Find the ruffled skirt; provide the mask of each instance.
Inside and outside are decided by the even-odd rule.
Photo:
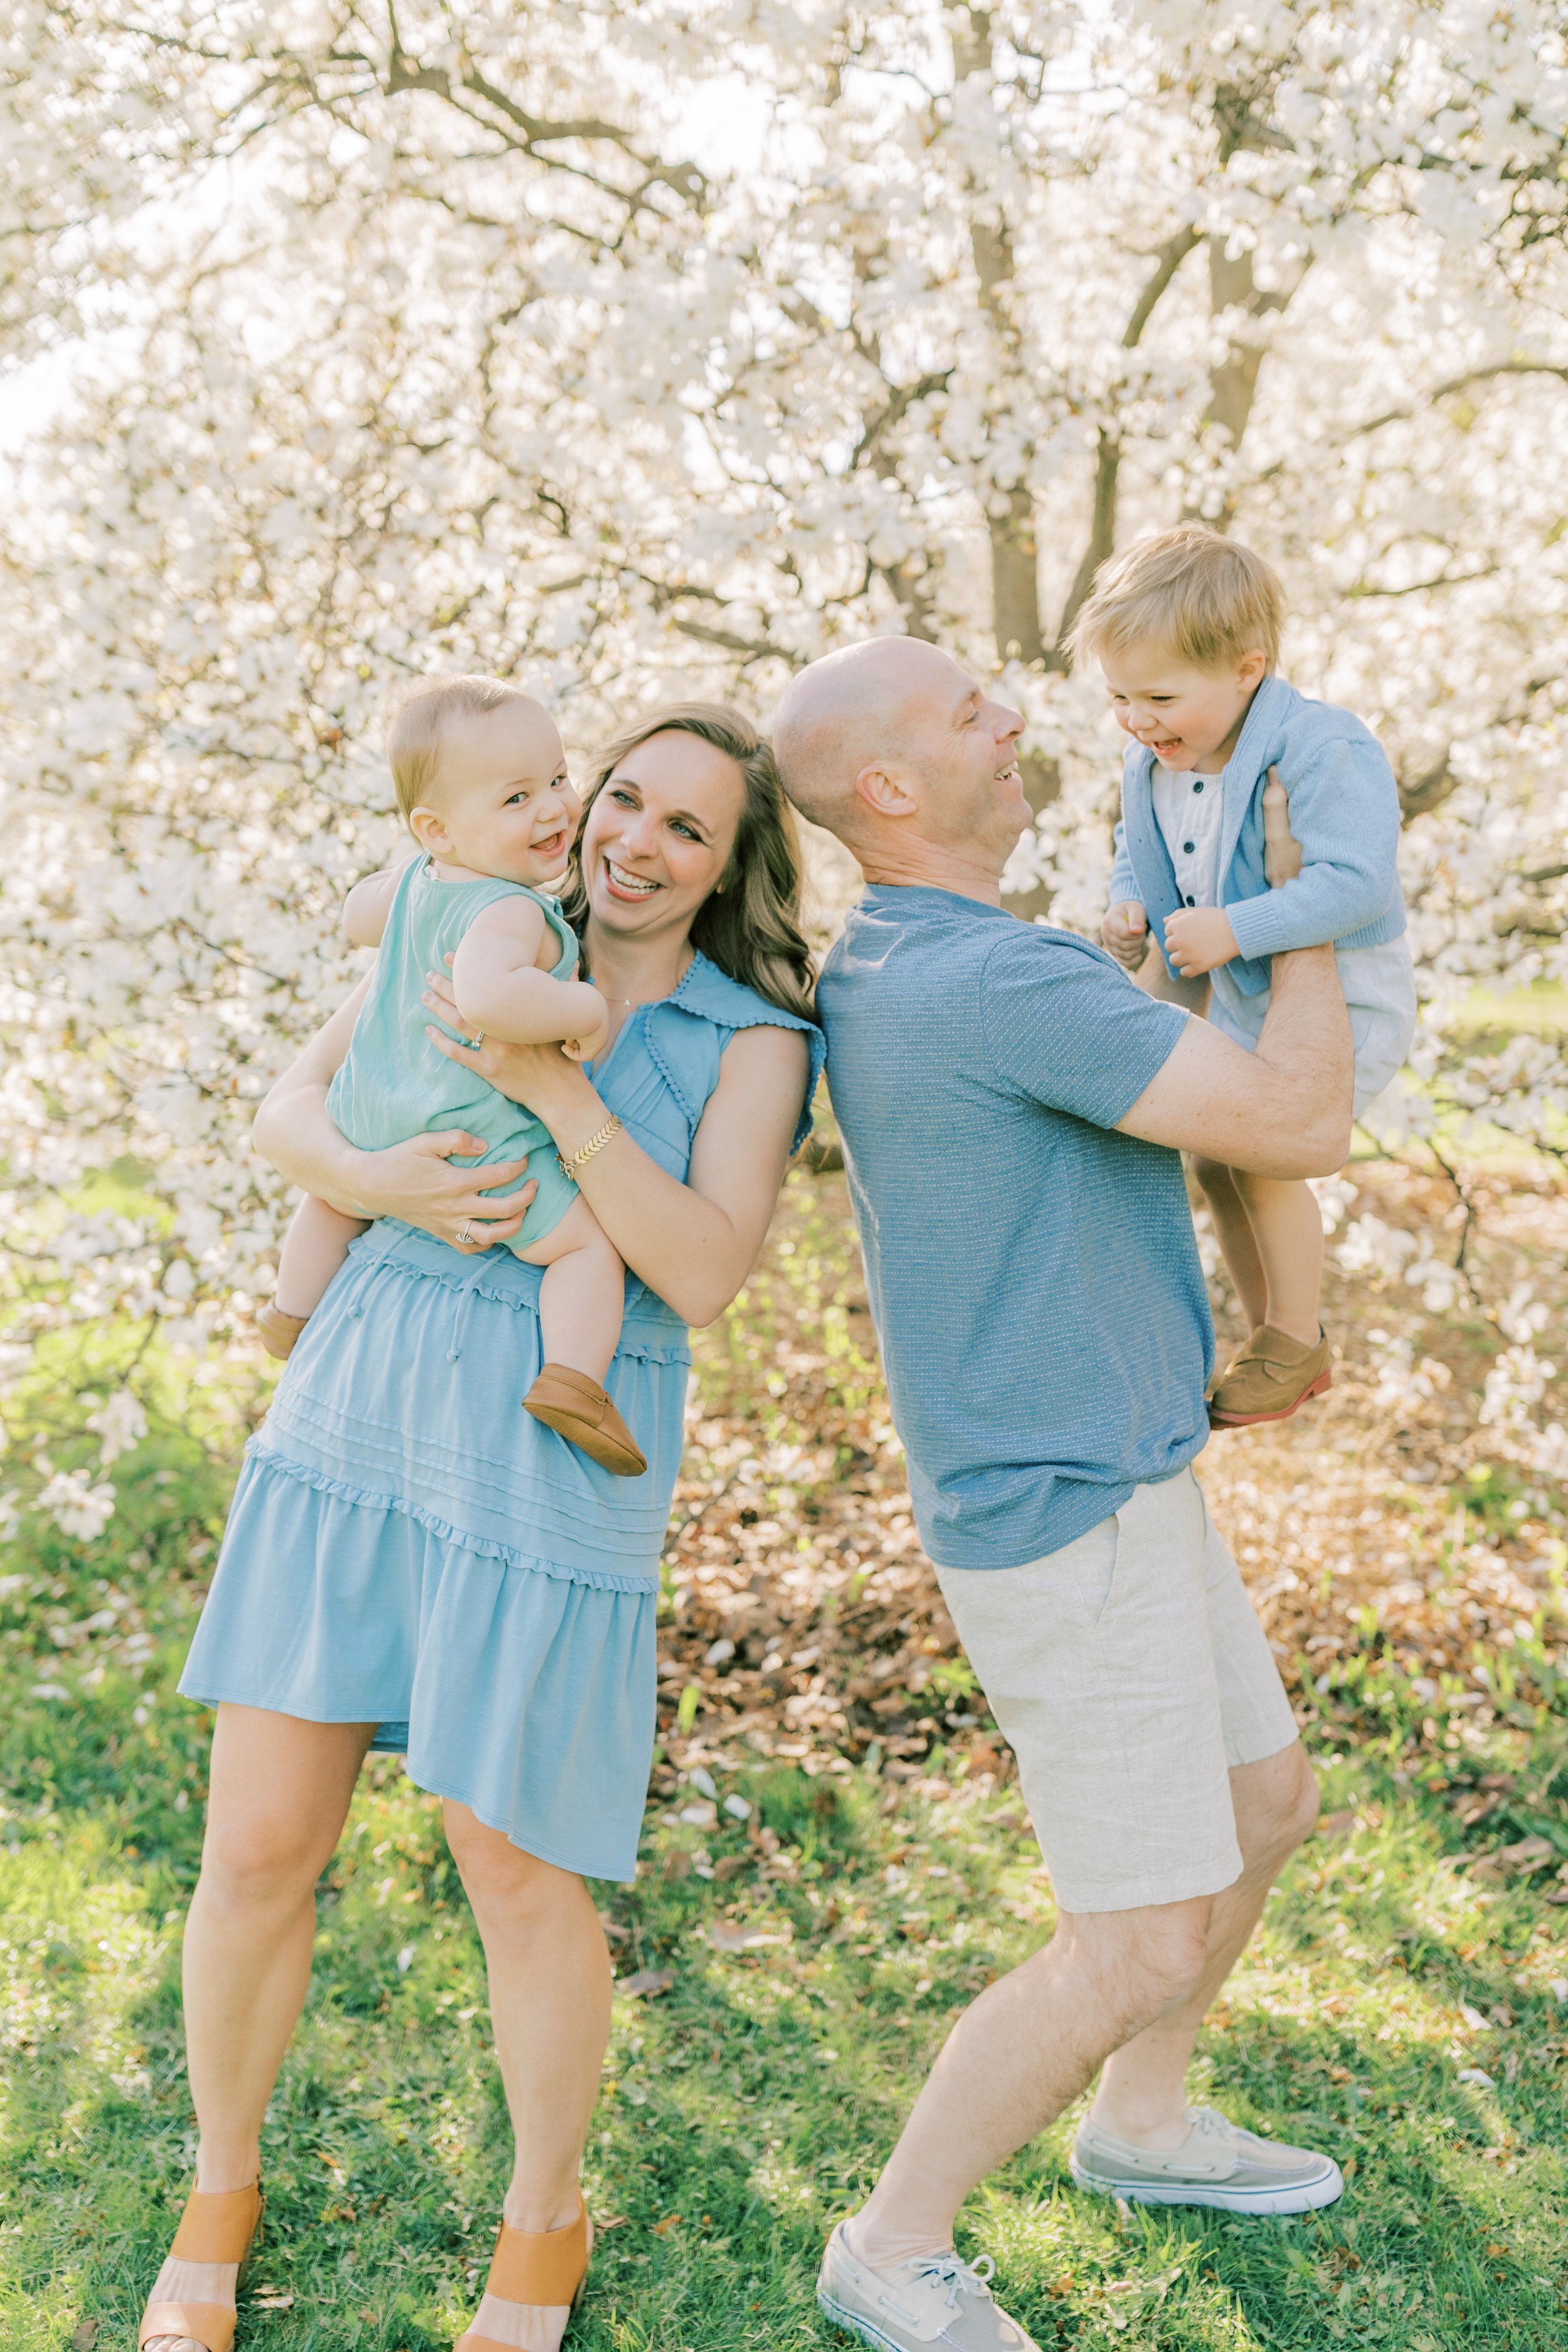
[[[653,1743],[658,1564],[682,1442],[689,1344],[683,1328],[641,1286],[630,1283],[626,1323],[606,1385],[650,1462],[641,1479],[615,1480],[520,1409],[540,1365],[537,1271],[498,1251],[469,1260],[408,1228],[386,1223],[363,1236],[302,1336],[242,1470],[213,1584],[179,1686],[190,1696],[265,1708],[317,1721],[375,1723],[374,1746],[402,1752],[417,1784],[460,1801],[524,1850],[587,1876],[632,1877]]]

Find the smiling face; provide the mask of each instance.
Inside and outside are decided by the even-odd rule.
[[[1021,713],[990,697],[948,657],[921,646],[918,684],[901,712],[904,742],[910,761],[924,780],[922,827],[929,838],[971,848],[1003,864],[1031,816],[1020,773],[1017,745],[1025,722]]]
[[[1125,731],[1152,751],[1161,767],[1179,772],[1219,773],[1235,747],[1250,702],[1268,668],[1264,652],[1256,649],[1213,670],[1196,668],[1160,642],[1140,640],[1119,649],[1105,648],[1099,655],[1117,720]]]
[[[447,879],[474,874],[542,888],[561,878],[581,815],[581,800],[568,781],[561,737],[545,710],[521,695],[488,713],[449,720],[442,744],[438,774],[426,800],[410,811],[409,827]]]
[[[609,934],[645,940],[676,932],[683,935],[728,868],[743,808],[744,783],[741,770],[729,754],[689,733],[672,730],[655,734],[625,753],[592,801],[584,824],[580,858],[591,920]]]

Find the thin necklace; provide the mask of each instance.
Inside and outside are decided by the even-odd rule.
[[[601,988],[600,992],[605,996],[606,1003],[635,1008],[638,1005],[660,1002],[673,991],[661,989],[654,997],[646,999],[612,995]],[[695,958],[695,950],[683,966],[673,985],[678,988]],[[591,972],[588,976],[591,982]]]

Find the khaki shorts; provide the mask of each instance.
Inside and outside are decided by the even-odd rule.
[[[1212,1523],[1190,1467],[1167,1481],[1139,1486],[1121,1510],[1051,1556],[998,1571],[937,1570],[942,1595],[997,1722],[1016,1754],[1023,1790],[1061,1908],[1077,1913],[1110,1912],[1215,1894],[1233,1883],[1241,1870],[1227,1769],[1279,1753],[1297,1738],[1295,1721],[1264,1633],[1227,1549]]]

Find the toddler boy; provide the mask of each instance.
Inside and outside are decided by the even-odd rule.
[[[1241,1045],[1255,1050],[1268,1010],[1272,954],[1332,942],[1354,1038],[1356,1113],[1384,1090],[1403,1063],[1415,1025],[1416,1000],[1396,862],[1400,816],[1396,782],[1376,739],[1352,713],[1302,696],[1276,674],[1284,596],[1278,575],[1254,552],[1203,527],[1186,526],[1144,539],[1101,569],[1072,634],[1073,654],[1098,659],[1129,744],[1103,945],[1130,971],[1143,964],[1151,931],[1173,976],[1210,982],[1209,1019]],[[1318,1317],[1324,1244],[1318,1205],[1305,1181],[1273,1180],[1203,1160],[1195,1167],[1252,1336],[1210,1386],[1211,1421],[1231,1426],[1283,1419],[1330,1385],[1329,1344]],[[1298,877],[1270,890],[1265,875],[1265,792],[1277,768],[1302,860]]]

